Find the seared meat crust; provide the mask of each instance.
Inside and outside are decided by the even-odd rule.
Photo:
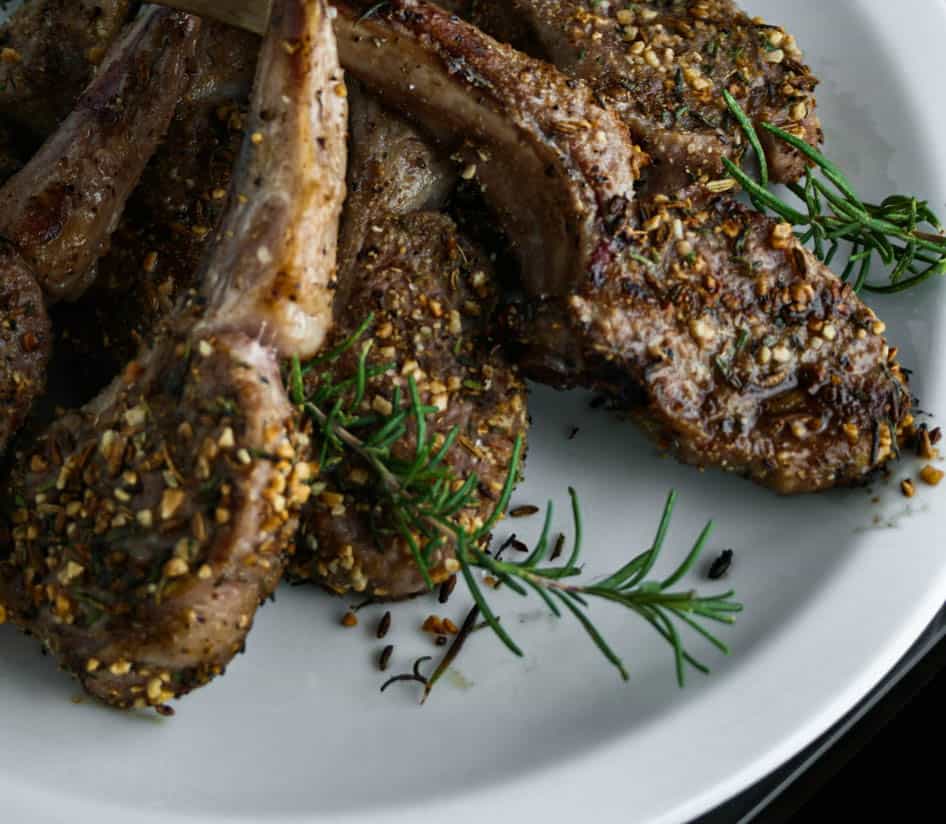
[[[369,235],[377,234],[371,224],[386,213],[402,215],[417,211],[440,208],[445,202],[458,178],[455,166],[438,147],[428,140],[409,122],[385,109],[376,99],[365,93],[359,81],[348,79],[350,107],[349,137],[350,153],[347,174],[348,193],[339,237],[339,290],[335,304],[336,315],[343,315],[349,310],[348,291],[359,278],[360,253]]]
[[[502,483],[516,437],[526,431],[525,390],[515,370],[489,338],[497,298],[493,268],[485,254],[463,237],[449,217],[427,210],[443,204],[457,179],[456,166],[411,124],[389,111],[364,92],[360,84],[349,80],[350,124],[349,190],[340,231],[340,276],[335,308],[337,322],[331,346],[339,346],[352,336],[371,312],[374,318],[369,366],[394,366],[369,382],[366,395],[367,412],[384,413],[396,389],[406,401],[408,375],[414,375],[423,402],[439,408],[427,422],[432,438],[442,439],[456,426],[460,437],[443,461],[462,480],[475,473],[480,481],[481,505],[460,513],[459,519],[466,527],[486,517]],[[324,491],[304,510],[298,548],[290,564],[291,578],[317,581],[337,592],[357,591],[388,600],[422,592],[425,584],[406,541],[391,528],[393,520],[369,468],[356,458],[323,470]],[[430,575],[437,583],[457,570],[452,544],[446,543],[431,555]],[[356,369],[363,340],[329,368],[335,381],[347,379]],[[407,459],[417,446],[413,425],[395,448],[397,458]],[[312,392],[321,379],[319,370],[308,374],[307,387]]]
[[[14,243],[34,270],[49,300],[78,297],[94,277],[94,263],[106,249],[124,205],[171,120],[181,93],[186,88],[198,29],[197,18],[165,10],[145,12],[111,52],[95,80],[82,95],[74,111],[21,171],[12,177],[0,191],[0,233]]]
[[[211,680],[242,647],[257,605],[274,589],[282,570],[282,556],[296,523],[287,510],[308,493],[309,464],[297,462],[298,437],[292,434],[293,413],[282,392],[280,374],[266,348],[240,335],[217,336],[204,342],[214,351],[201,356],[185,331],[177,336],[165,330],[160,345],[130,366],[103,402],[61,418],[20,458],[13,489],[31,504],[13,513],[14,552],[1,567],[0,593],[12,618],[47,644],[65,670],[75,674],[88,692],[117,706],[161,704]]]
[[[215,238],[227,204],[227,190],[244,131],[244,122],[259,46],[259,37],[209,21],[203,21],[197,45],[197,63],[187,92],[181,100],[166,135],[128,201],[106,255],[97,263],[98,276],[87,293],[74,304],[60,304],[53,312],[59,360],[68,359],[66,378],[78,385],[96,385],[98,376],[112,376],[128,362],[171,310],[178,297],[199,286],[200,262]]]
[[[127,196],[167,126],[187,78],[186,67],[193,53],[198,24],[196,18],[156,7],[142,16],[111,49],[105,66],[80,100],[76,109],[22,170],[0,188],[0,231],[10,242],[3,247],[4,302],[11,315],[4,317],[3,371],[0,375],[0,393],[10,401],[0,409],[0,453],[44,387],[51,333],[45,309],[36,294],[41,287],[47,299],[82,290],[94,275],[96,259],[108,243]],[[148,83],[159,83],[160,90],[146,89]]]
[[[584,79],[607,105],[622,117],[634,138],[652,158],[654,166],[646,174],[648,192],[673,195],[690,184],[726,178],[719,158],[739,160],[748,147],[741,129],[728,112],[721,90],[729,90],[756,123],[767,121],[791,131],[814,146],[823,139],[813,93],[818,81],[811,73],[794,38],[782,28],[748,16],[731,0],[705,0],[669,3],[658,0],[629,4],[603,4],[578,0],[510,0],[494,32],[496,13],[486,4],[464,0],[469,17],[498,37],[510,31],[505,19],[513,15],[525,26],[530,39],[541,44],[541,54],[570,76]],[[763,141],[773,180],[785,183],[804,175],[806,161],[798,151],[764,133]]]
[[[390,108],[406,113],[451,149],[461,150],[469,142],[467,170],[482,182],[522,262],[522,276],[531,291],[561,294],[567,292],[576,272],[586,270],[609,256],[605,234],[626,221],[641,158],[616,115],[596,104],[592,91],[582,82],[568,79],[553,68],[494,41],[431,3],[393,2],[366,19],[361,16],[369,3],[354,4],[338,1],[334,4],[339,13],[335,23],[342,63]]]

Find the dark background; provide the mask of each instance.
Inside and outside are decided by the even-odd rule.
[[[767,779],[693,824],[732,824],[748,821],[767,823],[832,821],[845,822],[946,822],[946,807],[941,800],[946,793],[946,612],[868,699],[819,743]]]
[[[867,821],[911,822],[946,820],[943,798],[946,792],[946,641],[942,640],[924,661],[867,716],[839,741],[831,751],[765,812],[758,817],[758,821],[814,821],[835,818],[843,811],[840,821],[855,817]]]

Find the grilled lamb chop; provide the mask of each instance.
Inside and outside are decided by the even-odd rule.
[[[618,386],[635,402],[635,414],[685,461],[737,471],[781,492],[811,491],[860,480],[895,454],[897,436],[910,407],[905,381],[883,337],[884,326],[852,292],[796,242],[790,228],[729,203],[696,208],[658,196],[640,217],[631,204],[635,178],[624,128],[596,104],[581,80],[567,81],[423,0],[395,0],[367,19],[358,20],[358,10],[339,2],[337,29],[343,63],[367,85],[440,136],[482,141],[478,174],[499,215],[528,210],[533,190],[567,217],[582,215],[568,255],[556,261],[560,238],[548,234],[555,221],[538,222],[524,244],[525,220],[511,221],[509,230],[523,264],[524,285],[533,303],[522,333],[555,383]],[[515,192],[493,181],[515,180]]]
[[[731,200],[721,200],[699,209],[665,203],[654,211],[650,231],[638,236],[602,281],[587,279],[565,300],[536,300],[517,319],[523,369],[556,386],[583,385],[609,394],[662,445],[673,450],[682,461],[699,466],[715,466],[744,475],[781,493],[807,492],[858,482],[896,455],[900,429],[908,415],[911,399],[904,377],[883,335],[886,327],[855,293],[794,239],[790,225],[773,222]]]
[[[374,313],[375,325],[369,335],[374,344],[368,363],[371,368],[393,363],[395,368],[368,382],[368,410],[384,414],[390,410],[390,398],[397,387],[406,396],[408,374],[415,377],[422,402],[441,410],[428,419],[428,431],[437,444],[456,426],[459,435],[443,461],[460,480],[477,475],[480,505],[460,512],[457,521],[467,529],[480,527],[493,509],[509,467],[514,440],[527,429],[525,388],[515,369],[488,337],[496,292],[488,259],[460,235],[450,218],[433,212],[417,212],[404,216],[386,215],[374,222],[375,232],[362,250],[359,275],[350,292],[349,310],[340,321],[333,339],[340,342],[353,333],[368,312]],[[379,526],[394,523],[369,468],[354,458],[322,474],[326,488],[306,509],[300,538],[290,565],[290,577],[317,581],[340,593],[352,591],[386,599],[402,598],[424,591],[425,584],[405,538]],[[451,544],[444,544],[432,552],[428,567],[434,584],[441,582],[459,569]],[[352,375],[356,367],[360,345],[347,352],[331,370],[338,381]],[[408,461],[415,451],[414,429],[394,449],[395,457]],[[315,389],[317,377],[310,372],[309,390]]]
[[[199,264],[209,244],[213,242],[226,207],[226,192],[242,138],[260,38],[204,19],[197,46],[197,59],[188,90],[178,105],[173,121],[127,204],[106,255],[98,262],[96,282],[78,302],[56,306],[52,314],[57,340],[57,375],[63,375],[63,393],[86,401],[136,354],[142,342],[170,311],[177,297],[198,286]]]
[[[155,339],[94,402],[57,420],[18,461],[11,493],[25,504],[13,514],[13,550],[0,566],[0,597],[7,615],[42,641],[91,694],[119,707],[162,705],[217,676],[242,647],[258,604],[270,594],[279,579],[312,471],[279,373],[282,356],[307,357],[318,350],[330,325],[338,214],[344,194],[346,98],[325,3],[309,0],[278,0],[260,58],[246,140],[232,187],[233,196],[219,241],[203,267],[203,295],[187,298],[155,335]]]
[[[192,57],[198,25],[196,18],[155,8],[142,16],[113,48],[102,70],[81,98],[75,110],[26,166],[0,189],[0,232],[7,241],[2,254],[2,304],[5,310],[0,327],[0,396],[5,401],[0,416],[0,453],[21,423],[43,387],[50,344],[50,327],[39,289],[51,300],[80,292],[94,275],[96,260],[106,246],[127,198],[169,122],[187,79],[186,67]]]
[[[27,0],[0,29],[0,114],[28,131],[32,139],[44,140],[73,109],[80,94],[138,4],[132,0]]]
[[[487,518],[505,479],[516,435],[527,430],[525,390],[514,368],[489,339],[490,322],[497,299],[492,267],[484,254],[461,235],[449,217],[427,210],[442,203],[457,178],[454,168],[411,125],[381,107],[350,82],[351,148],[348,175],[349,194],[340,231],[340,281],[332,346],[349,340],[370,312],[374,317],[369,367],[393,364],[395,368],[369,381],[366,395],[369,410],[384,413],[396,388],[406,397],[407,376],[413,373],[423,402],[441,410],[428,419],[428,432],[436,439],[444,439],[457,426],[457,443],[445,454],[444,463],[461,479],[477,474],[481,505],[461,512],[458,521],[469,529]],[[337,592],[354,591],[385,599],[403,598],[425,590],[425,583],[406,540],[375,525],[394,523],[373,483],[373,474],[355,458],[322,473],[325,491],[308,505],[288,574],[296,580],[315,580]],[[433,551],[428,565],[432,580],[438,584],[459,569],[451,545],[445,544]],[[355,371],[363,341],[346,352],[330,369],[337,382]],[[408,459],[415,451],[414,429],[394,449],[397,458]],[[320,379],[319,369],[309,373],[306,388],[313,392]]]
[[[590,4],[581,0],[509,0],[498,19],[495,9],[476,0],[455,0],[475,23],[500,38],[510,35],[510,16],[526,28],[519,41],[550,61],[571,77],[582,78],[593,88],[602,103],[617,112],[655,163],[647,174],[647,192],[672,195],[693,183],[709,184],[717,192],[726,177],[719,158],[738,160],[747,147],[742,130],[730,115],[720,92],[729,90],[755,122],[771,121],[815,145],[823,139],[813,94],[817,81],[803,61],[796,40],[781,28],[747,16],[730,0],[702,0],[696,3],[669,3],[658,0],[628,4]],[[787,183],[805,174],[805,160],[798,151],[760,130],[773,180]]]
[[[80,99],[76,108],[25,167],[0,189],[0,232],[20,249],[39,276],[45,293],[53,300],[73,298],[85,290],[94,274],[93,263],[102,254],[119,219],[124,204],[168,126],[180,95],[186,87],[198,27],[196,18],[152,7],[142,15],[111,52],[96,78]]]

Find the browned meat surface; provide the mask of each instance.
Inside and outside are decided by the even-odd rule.
[[[616,166],[590,168],[565,160],[571,176],[549,177],[549,185],[561,184],[586,211],[582,255],[568,258],[568,270],[540,277],[554,243],[517,244],[531,301],[518,330],[540,377],[558,384],[606,385],[618,389],[634,403],[637,417],[685,461],[740,472],[783,493],[809,491],[861,480],[895,453],[894,439],[910,408],[904,379],[883,337],[884,326],[856,296],[798,245],[789,228],[727,202],[703,209],[659,197],[639,215],[625,200],[621,211],[614,209],[614,193],[633,191],[633,173]],[[514,112],[501,129],[516,129],[519,146],[535,144],[544,134],[543,124],[560,109],[557,98],[528,96],[534,76],[510,50],[423,0],[396,0],[366,20],[356,22],[353,10],[343,8],[338,30],[343,58],[351,70],[425,124],[450,124],[457,137],[472,135],[491,147],[493,121],[482,117],[483,100],[490,100],[490,112]],[[563,153],[574,152],[576,144],[619,145],[622,129],[603,118],[575,80],[572,117],[596,126],[572,131],[569,140],[557,143]],[[490,151],[491,180],[504,173],[523,187],[522,163],[511,153]],[[501,214],[514,203],[486,184],[484,192]],[[546,224],[536,224],[536,240],[543,241]]]
[[[0,232],[16,245],[37,274],[47,296],[54,300],[77,297],[94,276],[94,262],[101,256],[120,217],[123,206],[169,124],[180,95],[186,87],[197,32],[196,18],[155,9],[141,15],[137,23],[111,52],[94,80],[64,123],[20,172],[10,179],[0,192]]]
[[[368,382],[368,409],[384,414],[397,387],[405,399],[409,374],[415,377],[422,402],[439,409],[428,421],[430,435],[439,443],[456,426],[457,441],[444,460],[459,479],[478,476],[480,505],[460,512],[457,521],[467,528],[480,527],[492,510],[506,476],[515,438],[527,430],[526,392],[517,372],[488,337],[497,293],[487,257],[461,237],[449,217],[429,212],[384,216],[373,222],[373,229],[360,254],[349,304],[333,336],[336,343],[346,340],[371,311],[376,322],[365,339],[373,342],[369,366],[394,365],[394,369]],[[293,578],[319,581],[337,592],[355,591],[381,598],[400,598],[421,592],[426,587],[405,539],[392,531],[393,520],[368,468],[354,459],[323,473],[324,491],[308,506],[290,572]],[[435,584],[459,570],[451,544],[445,544],[433,551],[428,565]],[[361,344],[348,351],[331,370],[338,381],[354,373]],[[416,442],[413,430],[395,448],[395,457],[406,460],[415,453]],[[310,372],[308,389],[314,390],[319,382],[318,372]]]
[[[45,385],[45,370],[50,348],[50,328],[41,290],[33,275],[20,256],[7,242],[1,242],[0,247],[0,411],[0,454],[4,449],[9,439],[21,426],[34,401]]]
[[[192,82],[182,102],[182,108],[185,112],[194,107],[218,105],[227,110],[236,105],[245,109],[251,91],[261,40],[257,35],[205,19],[198,45],[197,63]]]
[[[635,140],[650,154],[654,164],[648,175],[648,191],[672,194],[690,184],[725,179],[720,157],[740,158],[747,148],[743,133],[729,113],[721,92],[728,89],[756,122],[771,121],[815,145],[823,139],[812,93],[817,85],[794,38],[782,28],[744,14],[732,0],[705,0],[670,3],[658,0],[630,4],[590,2],[586,0],[509,0],[499,20],[491,5],[472,0],[456,0],[476,23],[500,38],[510,33],[507,17],[514,16],[527,29],[522,41],[542,44],[539,52],[570,76],[582,78],[627,123]],[[762,132],[773,180],[794,181],[806,170],[802,154]]]
[[[81,384],[101,386],[101,376],[111,377],[135,355],[142,342],[169,312],[176,298],[198,285],[199,263],[215,236],[226,207],[226,194],[243,131],[260,38],[204,20],[197,46],[197,62],[188,92],[180,102],[167,133],[127,203],[107,254],[98,262],[96,282],[77,303],[57,306],[53,313],[60,361],[66,360],[65,377]]]
[[[256,69],[252,110],[243,150],[266,174],[246,174],[230,188],[237,200],[220,227],[218,245],[200,284],[210,307],[204,327],[246,332],[286,356],[310,357],[318,352],[330,330],[334,292],[337,287],[336,257],[339,214],[345,195],[347,92],[338,63],[326,0],[282,0],[273,7],[284,11],[279,24],[302,31],[302,40],[293,34],[280,44],[278,31],[269,31]],[[287,110],[294,118],[286,125],[273,120],[273,113]],[[274,54],[281,50],[290,60],[277,61]],[[269,275],[264,279],[257,274],[261,265]],[[286,103],[287,88],[296,96]],[[242,239],[243,244],[226,242],[235,238]],[[300,83],[310,97],[299,92]]]
[[[500,42],[507,43],[531,56],[546,58],[544,45],[536,40],[534,28],[530,20],[512,3],[505,2],[499,3],[481,0],[441,0],[438,5],[451,12],[462,16]]]
[[[0,29],[0,116],[11,120],[40,140],[45,139],[75,106],[76,101],[138,3],[130,0],[27,0]]]
[[[371,223],[385,212],[400,215],[426,209],[436,209],[443,205],[457,180],[455,165],[407,121],[388,112],[355,81],[350,79],[347,83],[350,105],[349,137],[350,151],[347,177],[348,193],[339,239],[340,293],[335,305],[336,314],[348,312],[347,290],[358,278],[359,256],[367,238],[372,232]]]
[[[328,288],[334,273],[334,242],[344,186],[346,104],[327,11],[323,2],[278,0],[262,51],[249,122],[250,139],[245,142],[232,188],[235,193],[217,246],[205,264],[202,283],[210,301],[193,298],[183,303],[122,375],[90,405],[63,415],[18,458],[10,495],[24,504],[13,513],[12,550],[0,566],[0,597],[6,614],[44,643],[91,694],[119,707],[159,705],[212,679],[242,648],[258,605],[277,584],[313,470],[281,381],[280,358],[317,350],[332,319]],[[283,336],[273,319],[297,319],[281,306],[300,294],[321,295],[318,313]]]
[[[44,307],[36,302],[41,288],[49,299],[82,287],[92,278],[97,257],[106,246],[129,193],[170,120],[175,104],[187,81],[186,66],[193,53],[197,29],[197,18],[156,8],[141,17],[114,46],[102,71],[80,100],[78,107],[26,166],[0,189],[0,231],[10,243],[4,247],[3,294],[12,316],[2,318],[12,339],[4,345],[5,368],[0,381],[0,393],[12,401],[0,411],[0,453],[5,449],[9,435],[17,429],[44,386],[51,334]]]

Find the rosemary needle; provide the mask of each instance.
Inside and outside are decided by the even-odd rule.
[[[737,101],[724,90],[725,102],[758,156],[762,172],[757,182],[729,158],[722,158],[728,174],[745,190],[754,206],[762,212],[769,211],[794,226],[802,243],[811,243],[814,253],[828,265],[832,265],[844,243],[848,250],[848,257],[840,278],[852,282],[854,290],[885,294],[901,292],[920,285],[935,276],[946,274],[946,236],[941,223],[927,202],[911,196],[891,195],[878,204],[863,201],[839,167],[802,139],[770,123],[762,123],[761,128],[804,155],[810,163],[803,183],[788,184],[788,188],[800,205],[791,205],[769,188],[765,164],[757,131]],[[870,282],[869,277],[877,258],[889,270],[888,283]]]
[[[722,95],[733,116],[743,130],[756,157],[759,167],[759,178],[762,188],[767,187],[769,182],[767,160],[759,138],[748,116],[728,90],[723,89]]]

